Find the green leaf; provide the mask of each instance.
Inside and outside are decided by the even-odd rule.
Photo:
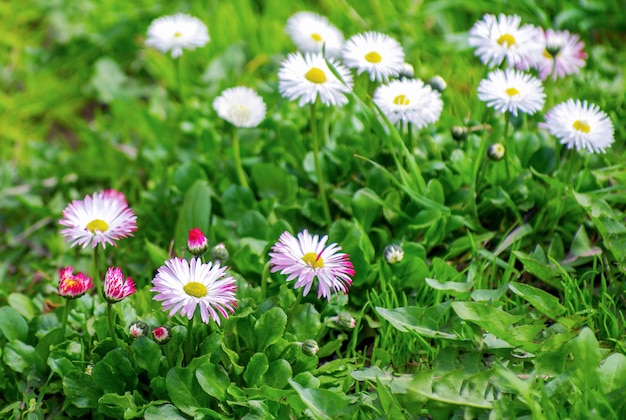
[[[527,344],[518,342],[513,336],[511,332],[513,324],[521,320],[524,316],[514,316],[504,311],[481,302],[452,302],[452,308],[461,319],[473,322],[485,330],[510,343],[516,345]]]
[[[449,281],[445,282],[440,282],[436,279],[426,278],[425,281],[428,285],[434,289],[446,292],[454,296],[467,293],[471,290],[473,286],[473,282],[453,282]]]
[[[142,336],[134,340],[131,346],[131,350],[134,352],[137,365],[147,371],[150,378],[157,376],[161,360],[162,353],[161,348],[157,343],[147,337]]]
[[[110,417],[118,419],[135,418],[138,416],[140,410],[134,400],[133,396],[130,392],[126,392],[124,395],[120,395],[113,393],[104,394],[98,401],[98,412]]]
[[[160,247],[145,239],[144,243],[145,245],[145,249],[152,263],[158,266],[163,264],[163,262],[169,259],[168,252],[164,249]]]
[[[130,361],[119,348],[107,353],[102,360],[95,363],[92,373],[93,379],[105,393],[111,393],[124,394],[125,391],[135,389],[138,382],[137,376]]]
[[[244,379],[249,387],[255,387],[261,385],[262,381],[261,380],[264,373],[268,371],[269,367],[269,362],[267,356],[263,353],[255,353],[251,358],[246,369],[244,373]]]
[[[267,218],[257,210],[249,210],[240,218],[237,224],[236,231],[237,235],[241,237],[250,237],[262,240],[267,240],[267,236],[269,229]]]
[[[521,283],[513,282],[509,284],[509,289],[519,296],[525,299],[539,311],[550,318],[555,319],[566,311],[565,307],[561,305],[558,298],[544,291],[533,286]]]
[[[513,251],[513,253],[520,261],[524,265],[524,269],[530,273],[551,286],[560,290],[564,289],[560,281],[561,274],[558,269],[545,261],[540,260],[533,256],[531,256],[520,251]]]
[[[205,392],[221,401],[224,401],[226,397],[226,391],[230,384],[230,380],[227,374],[222,368],[211,363],[205,363],[198,367],[195,372],[196,379],[201,387]]]
[[[17,372],[24,372],[35,364],[37,356],[34,347],[17,340],[11,340],[6,345],[2,354],[2,360],[8,367]]]
[[[316,419],[329,419],[341,412],[349,404],[349,400],[345,396],[329,390],[323,389],[315,389],[305,388],[292,379],[288,379],[291,386],[295,389],[303,403],[307,406]]]
[[[460,338],[457,335],[443,332],[441,324],[449,311],[450,303],[448,302],[429,308],[422,308],[414,306],[389,309],[378,307],[375,308],[378,314],[389,322],[396,328],[401,331],[412,331],[422,336],[433,338],[442,338],[456,340]]]
[[[605,359],[599,369],[599,382],[603,393],[608,394],[613,391],[626,389],[626,356],[620,353],[614,353]]]
[[[11,293],[8,297],[8,302],[10,306],[28,321],[32,320],[40,311],[36,308],[29,296],[19,293]]]
[[[572,379],[583,392],[587,392],[593,387],[599,384],[598,366],[602,357],[599,344],[592,330],[585,326],[580,332],[578,336],[570,341],[567,346],[573,358],[574,368],[572,374]]]
[[[252,180],[260,197],[264,198],[273,197],[279,202],[284,203],[288,203],[295,199],[298,187],[297,177],[288,173],[282,168],[274,164],[264,163],[258,163],[253,166],[251,170]]]
[[[300,306],[293,318],[290,331],[293,332],[298,340],[303,341],[309,338],[316,337],[321,327],[320,314],[311,303],[307,303]]]
[[[222,204],[225,217],[230,220],[237,220],[247,211],[255,208],[255,198],[253,194],[249,189],[236,185],[230,185],[224,192],[222,196]]]
[[[287,316],[283,310],[278,307],[274,307],[263,314],[257,321],[254,327],[255,333],[257,340],[257,351],[265,351],[267,347],[277,342],[282,336],[286,326],[287,320]]]
[[[397,400],[390,391],[387,386],[382,383],[378,377],[376,377],[376,391],[378,395],[381,406],[383,411],[388,418],[393,418],[397,419],[406,418],[406,416]]]
[[[166,387],[172,403],[178,408],[186,414],[193,416],[197,408],[206,407],[211,407],[211,397],[203,391],[196,379],[194,372],[186,368],[174,367],[167,372],[166,379]]]
[[[28,333],[28,325],[25,319],[14,309],[8,306],[0,307],[0,331],[7,340],[14,340],[25,341]]]
[[[102,394],[99,387],[95,384],[93,378],[85,373],[81,370],[72,370],[63,377],[63,394],[74,406],[81,408],[97,408],[99,398]]]
[[[352,209],[354,217],[359,221],[364,230],[368,231],[379,214],[382,207],[380,203],[381,201],[374,191],[373,191],[368,188],[362,188],[355,193],[352,202]]]
[[[157,406],[151,406],[146,409],[143,416],[144,420],[161,420],[165,419],[170,420],[185,420],[188,418],[181,415],[179,410],[174,406],[170,404],[165,404]]]
[[[178,250],[186,248],[189,230],[196,227],[203,231],[206,235],[209,231],[211,215],[211,190],[205,180],[197,180],[186,193],[184,201],[180,210],[176,226],[175,247]]]
[[[287,361],[283,359],[279,359],[272,362],[269,366],[268,370],[263,374],[262,378],[261,383],[273,388],[282,389],[288,384],[288,380],[292,377],[292,369],[291,364]]]

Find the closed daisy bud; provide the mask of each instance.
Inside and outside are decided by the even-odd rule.
[[[205,254],[209,247],[208,241],[202,231],[198,228],[192,228],[189,232],[187,246],[188,251],[193,255],[199,257]]]
[[[152,334],[154,338],[155,341],[159,344],[163,345],[170,341],[171,339],[171,332],[168,327],[162,326],[154,329],[153,328]]]
[[[504,157],[505,153],[505,147],[500,143],[496,143],[492,145],[491,145],[488,150],[488,157],[491,159],[495,161],[499,161],[500,160]]]
[[[388,264],[394,264],[398,263],[402,261],[404,256],[404,252],[400,244],[391,244],[386,246],[383,252],[384,257]]]
[[[453,126],[451,129],[451,133],[454,140],[459,141],[463,141],[467,139],[469,131],[467,127],[463,126]]]
[[[441,76],[437,75],[427,81],[426,84],[428,85],[433,89],[441,93],[447,88],[447,85],[445,81]]]
[[[343,328],[347,328],[352,329],[356,327],[356,320],[350,313],[346,312],[342,312],[338,315],[337,320],[337,325]]]
[[[211,260],[215,262],[216,263],[220,263],[220,264],[224,263],[228,260],[229,256],[229,252],[228,251],[223,243],[220,243],[213,247],[211,251]]]
[[[129,333],[133,338],[137,338],[141,336],[148,336],[150,331],[148,326],[145,322],[141,321],[135,321],[129,328]]]
[[[121,268],[117,267],[110,267],[107,271],[104,282],[103,291],[104,298],[110,303],[118,302],[136,292],[135,283],[130,276],[125,279]]]
[[[318,343],[314,340],[310,339],[306,339],[301,345],[302,353],[308,356],[312,356],[316,355],[319,351],[320,349]]]
[[[409,63],[405,63],[400,66],[399,68],[399,72],[398,77],[401,78],[411,79],[415,77],[414,67]]]

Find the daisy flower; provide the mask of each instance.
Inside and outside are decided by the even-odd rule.
[[[164,311],[170,310],[169,316],[174,316],[178,311],[182,315],[192,319],[197,306],[199,306],[202,321],[207,324],[211,317],[219,326],[220,322],[220,315],[225,318],[229,316],[228,312],[233,313],[237,304],[235,294],[237,289],[234,277],[225,275],[227,267],[209,262],[205,264],[198,258],[192,258],[190,262],[180,258],[175,258],[166,261],[164,265],[159,268],[153,280],[154,287],[150,290],[157,293],[153,299],[157,301],[162,301],[162,306]]]
[[[68,298],[76,298],[84,295],[87,291],[93,287],[92,279],[81,272],[75,274],[73,273],[74,267],[69,266],[60,270],[60,281],[58,287],[58,295]]]
[[[205,254],[209,247],[208,241],[205,235],[198,227],[190,229],[188,236],[187,249],[193,256],[200,257]]]
[[[567,31],[556,31],[549,29],[543,33],[543,38],[545,47],[536,65],[542,80],[546,80],[551,75],[553,80],[564,77],[568,75],[578,73],[580,68],[584,66],[587,55],[584,51],[584,43],[580,41],[578,35],[571,34]]]
[[[574,148],[578,150],[585,149],[591,153],[603,153],[614,141],[614,127],[607,114],[594,104],[583,101],[570,99],[565,102],[558,104],[545,115],[545,122],[540,125],[548,130],[551,134],[558,138],[561,144],[565,144],[568,149]]]
[[[345,64],[351,68],[355,68],[358,76],[364,72],[369,73],[371,81],[385,81],[391,76],[399,76],[405,69],[404,52],[400,44],[394,39],[384,34],[376,32],[367,32],[352,36],[346,43],[344,47],[343,56]]]
[[[318,298],[325,297],[329,300],[332,292],[340,292],[347,293],[348,287],[353,283],[351,278],[355,273],[348,254],[339,252],[342,248],[335,243],[325,247],[328,238],[327,234],[321,238],[317,235],[311,236],[308,231],[304,230],[295,237],[288,232],[283,232],[269,254],[270,258],[271,272],[278,272],[287,275],[287,282],[296,279],[294,288],[304,287],[303,296],[308,294],[316,277],[318,281]]]
[[[340,57],[344,39],[343,34],[324,17],[312,12],[299,12],[289,17],[285,30],[301,52],[308,53],[321,53],[323,45],[327,57]]]
[[[188,49],[192,50],[198,47],[202,47],[208,43],[210,39],[206,25],[199,19],[184,13],[177,13],[179,14],[168,16],[163,16],[154,20],[148,27],[146,45],[152,47],[164,53],[171,52],[171,57],[176,58],[182,55],[183,49]]]
[[[352,74],[343,66],[331,58],[329,61],[342,78],[344,83],[333,74],[322,55],[308,53],[304,55],[298,52],[290,54],[282,63],[278,74],[279,82],[279,91],[285,97],[291,100],[298,100],[298,105],[302,106],[308,103],[315,103],[318,97],[325,105],[345,105],[348,101],[346,94],[352,91]]]
[[[103,291],[104,298],[110,303],[118,302],[136,292],[135,283],[130,276],[125,279],[121,268],[117,267],[110,267],[107,271],[105,277]]]
[[[409,122],[419,129],[438,120],[443,107],[443,103],[440,94],[418,79],[403,79],[391,81],[390,84],[382,85],[375,90],[373,98],[374,101],[392,123],[403,122]]]
[[[72,246],[79,245],[85,248],[90,244],[94,248],[100,243],[105,249],[107,244],[116,246],[115,241],[132,235],[136,228],[136,215],[128,205],[123,194],[115,190],[107,190],[94,193],[92,197],[88,195],[82,200],[75,200],[64,209],[59,224],[67,227],[60,232]]]
[[[508,111],[516,117],[519,111],[526,113],[532,114],[542,109],[545,101],[545,94],[541,82],[536,78],[528,74],[512,69],[502,70],[498,69],[488,74],[487,78],[481,81],[478,88],[478,98],[497,111],[503,113]]]
[[[469,32],[469,45],[476,48],[475,53],[483,63],[491,67],[499,66],[505,59],[509,67],[514,67],[525,71],[538,60],[543,50],[540,29],[532,25],[521,25],[521,18],[516,15],[509,16],[502,14],[496,16],[486,13],[481,20],[475,23]]]
[[[240,86],[238,87],[230,88],[223,91],[213,102],[213,106],[219,117],[227,121],[237,127],[255,127],[259,125],[265,117],[266,111],[266,106],[262,98],[252,89],[247,87]]]

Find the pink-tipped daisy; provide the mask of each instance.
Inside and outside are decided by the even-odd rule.
[[[578,73],[581,67],[585,66],[585,62],[587,55],[584,51],[584,43],[580,41],[578,35],[571,34],[567,31],[556,31],[549,29],[543,33],[543,38],[545,47],[536,65],[541,79],[544,80],[551,76],[553,80],[573,74]]]
[[[530,75],[517,70],[509,69],[504,70],[497,69],[489,74],[487,78],[481,81],[478,88],[478,98],[483,101],[490,107],[501,113],[508,112],[516,116],[520,112],[532,114],[542,109],[545,101],[545,94],[540,80]]]
[[[373,100],[392,123],[403,122],[407,122],[413,124],[416,128],[421,129],[427,125],[435,122],[439,119],[443,106],[440,93],[433,90],[430,86],[426,85],[419,79],[403,79],[401,80],[394,80],[385,85],[379,86],[374,93]]]
[[[202,231],[198,228],[192,228],[189,232],[188,237],[187,248],[190,253],[195,256],[199,257],[205,254],[209,247],[208,241],[206,237]]]
[[[210,39],[206,25],[202,21],[195,17],[182,13],[168,16],[163,16],[154,20],[148,27],[146,45],[154,48],[164,53],[171,51],[171,57],[176,58],[182,55],[184,49],[188,49],[192,50],[197,47],[201,47],[208,43]]]
[[[178,312],[192,320],[196,307],[199,307],[202,321],[207,324],[211,318],[219,325],[221,316],[228,319],[229,313],[233,313],[237,305],[235,294],[237,289],[234,277],[225,275],[227,267],[222,267],[218,264],[204,263],[198,258],[192,258],[190,262],[180,258],[175,258],[166,261],[164,265],[159,268],[153,280],[154,287],[150,290],[157,293],[153,299],[157,301],[162,301],[162,306],[164,311],[170,310],[169,316],[173,316]]]
[[[286,31],[301,52],[308,53],[321,53],[323,48],[327,57],[340,57],[344,39],[343,34],[324,17],[314,13],[305,11],[296,13],[287,20]]]
[[[105,277],[103,289],[104,298],[109,302],[112,303],[118,302],[136,292],[135,283],[130,276],[125,279],[121,268],[117,267],[110,267],[107,271]]]
[[[345,67],[332,59],[328,59],[341,77],[343,82],[331,71],[324,57],[320,54],[302,54],[298,52],[290,54],[282,63],[278,74],[279,82],[279,91],[285,97],[291,100],[298,100],[299,106],[315,102],[319,96],[320,101],[326,105],[345,105],[348,101],[346,95],[352,91],[352,75]]]
[[[364,72],[369,73],[370,80],[382,82],[387,81],[390,76],[398,76],[405,69],[404,52],[399,42],[385,34],[374,32],[367,32],[352,36],[346,43],[344,47],[343,57],[346,65],[350,68],[355,68],[358,76]]]
[[[565,144],[568,149],[574,148],[578,150],[585,149],[591,153],[605,153],[606,149],[611,146],[614,141],[614,126],[606,113],[601,110],[597,105],[578,100],[569,99],[565,102],[558,104],[545,115],[545,122],[540,125],[548,130],[551,134],[558,138],[561,144]]]
[[[496,16],[486,13],[481,20],[476,22],[469,32],[469,45],[476,48],[475,53],[483,63],[491,67],[499,66],[505,59],[509,67],[513,67],[523,70],[529,69],[539,58],[543,50],[540,30],[532,25],[521,25],[521,18],[515,14],[509,16],[502,14]]]
[[[75,200],[64,209],[59,224],[67,227],[60,232],[72,246],[80,245],[84,248],[91,244],[94,249],[100,243],[105,249],[107,244],[116,246],[115,241],[132,235],[136,228],[136,215],[128,205],[123,194],[114,190],[107,190],[94,193],[92,197],[88,195],[82,200]]]
[[[345,294],[352,283],[352,277],[355,273],[354,269],[348,254],[339,252],[342,248],[335,243],[325,246],[328,239],[327,234],[321,238],[317,235],[311,236],[308,231],[304,230],[295,237],[288,232],[282,233],[269,254],[270,256],[271,272],[278,272],[287,275],[287,282],[296,279],[294,288],[304,287],[303,296],[307,295],[312,287],[314,279],[318,279],[318,297],[324,297],[330,300],[331,293],[343,292]]]
[[[93,287],[92,279],[81,272],[75,274],[73,273],[74,267],[69,266],[60,270],[60,281],[58,287],[58,295],[69,298],[77,298],[85,294],[90,289]]]

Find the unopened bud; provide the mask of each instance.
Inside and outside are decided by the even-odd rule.
[[[443,91],[447,88],[447,84],[441,76],[437,75],[427,81],[426,84],[428,85],[434,90],[438,91],[439,93],[443,93]]]
[[[394,264],[398,263],[402,261],[404,256],[404,252],[400,244],[391,244],[386,246],[383,252],[384,257],[388,264]]]
[[[343,328],[350,329],[352,329],[356,327],[356,320],[350,313],[346,312],[342,312],[338,315],[337,320],[337,325]]]
[[[215,246],[211,251],[211,260],[217,263],[223,264],[227,261],[229,257],[229,253],[224,244],[220,243]]]
[[[495,143],[490,146],[488,150],[488,157],[493,160],[495,161],[499,161],[500,160],[504,157],[505,153],[505,147],[500,143]]]
[[[148,336],[149,334],[149,327],[145,322],[141,321],[137,321],[130,325],[129,329],[129,333],[132,337],[137,338],[141,336]]]
[[[410,64],[405,62],[405,63],[400,66],[399,71],[399,78],[403,78],[410,79],[414,78],[414,67]]]
[[[194,228],[189,231],[187,248],[190,253],[196,257],[200,257],[205,254],[209,247],[207,239],[202,231],[198,228]]]
[[[317,342],[316,341],[311,339],[307,339],[302,343],[301,348],[303,353],[308,356],[312,356],[316,355],[319,351],[319,347]]]
[[[155,341],[159,344],[163,345],[170,341],[171,337],[171,332],[168,327],[162,326],[154,329],[153,328],[152,334],[154,338]]]
[[[453,126],[451,129],[451,133],[454,140],[459,141],[463,141],[467,139],[469,131],[467,127],[463,126]]]
[[[93,371],[94,365],[90,363],[85,368],[84,373],[87,375],[91,376]]]

